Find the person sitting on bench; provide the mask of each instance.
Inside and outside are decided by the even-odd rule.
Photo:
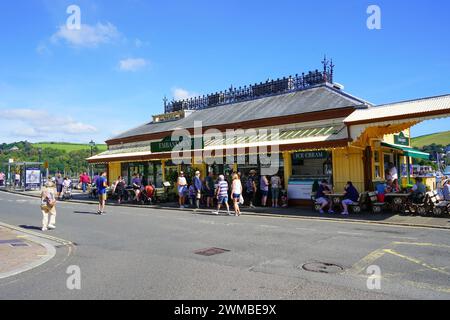
[[[422,202],[426,192],[427,192],[426,186],[423,183],[423,179],[420,177],[415,178],[416,182],[410,192],[411,193],[409,198],[413,203],[418,204]]]
[[[348,181],[346,186],[345,189],[344,196],[344,200],[342,201],[342,205],[344,210],[342,214],[344,215],[348,215],[349,214],[348,210],[348,206],[358,202],[359,197],[359,193],[351,181]]]
[[[321,184],[319,186],[316,196],[316,203],[320,204],[321,205],[320,212],[322,215],[324,212],[324,208],[325,208],[330,205],[329,211],[327,211],[331,214],[334,213],[333,209],[329,200],[328,195],[331,194],[331,190],[329,186],[328,185],[328,181],[326,180],[322,180]]]

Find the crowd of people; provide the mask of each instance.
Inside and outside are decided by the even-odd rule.
[[[281,178],[277,175],[270,177],[262,175],[258,178],[256,170],[251,170],[247,176],[243,177],[242,173],[236,172],[226,176],[222,174],[215,176],[213,172],[209,172],[207,176],[203,179],[200,172],[196,171],[194,176],[190,184],[183,171],[179,173],[176,184],[180,208],[185,208],[189,206],[195,209],[199,209],[202,204],[208,209],[214,209],[213,213],[219,216],[222,206],[226,208],[227,214],[238,216],[242,215],[239,207],[247,203],[249,207],[254,208],[257,201],[257,199],[262,207],[268,206],[269,193],[271,190],[272,208],[280,207],[280,200],[283,200],[283,204],[287,206],[287,197],[281,194],[282,184]],[[232,213],[230,209],[231,204],[234,212]],[[255,198],[259,195],[259,199]]]
[[[273,208],[286,207],[288,202],[287,194],[283,191],[283,180],[277,174],[270,177],[264,175],[258,176],[256,170],[251,170],[246,177],[239,172],[235,172],[229,175],[220,174],[216,176],[212,171],[204,178],[202,177],[200,171],[196,171],[194,176],[190,179],[186,177],[184,172],[180,172],[176,181],[176,188],[180,208],[190,207],[198,210],[202,206],[208,209],[212,209],[214,214],[219,215],[222,207],[225,207],[227,215],[241,216],[241,206],[246,204],[253,209],[257,203],[266,208],[269,202]],[[134,192],[131,200],[138,202],[153,198],[157,188],[140,174],[134,174],[131,180],[131,186],[128,188],[125,180],[121,175],[109,186],[107,179],[107,173],[95,174],[92,180],[85,171],[79,179],[83,192],[87,192],[89,186],[95,190],[98,201],[98,209],[97,214],[101,215],[105,214],[105,207],[109,188],[119,204],[129,197],[130,191]],[[72,181],[58,173],[55,177],[49,178],[45,184],[41,194],[41,209],[43,217],[42,230],[56,229],[56,201],[60,199],[66,189],[72,187]],[[386,182],[378,184],[377,189],[379,200],[384,202],[384,194],[402,192],[399,186],[397,169],[390,163],[386,173]],[[330,197],[333,192],[333,187],[326,180],[322,180],[315,193],[315,200],[320,206],[320,213],[325,213],[326,208],[330,214],[334,213]],[[358,191],[352,182],[347,181],[341,203],[343,215],[349,215],[349,206],[357,202],[360,196]],[[420,201],[427,189],[421,177],[417,177],[416,182],[409,192],[412,201]],[[445,179],[442,184],[442,194],[445,201],[450,201],[450,179]],[[0,173],[0,187],[4,182],[4,174]]]

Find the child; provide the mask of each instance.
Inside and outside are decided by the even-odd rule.
[[[286,190],[282,190],[281,193],[281,204],[282,208],[287,208],[288,206],[289,201],[288,200],[288,196]]]

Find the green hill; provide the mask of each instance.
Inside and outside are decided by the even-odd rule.
[[[424,146],[433,144],[446,146],[450,145],[450,131],[445,131],[447,132],[443,132],[417,137],[412,139],[412,145],[417,148],[420,148]]]
[[[46,148],[50,148],[58,150],[62,150],[67,152],[85,150],[90,150],[90,148],[89,144],[81,144],[69,143],[47,142],[42,142],[40,143],[36,143],[32,145],[34,146],[32,147],[45,149]],[[107,148],[105,144],[99,144],[97,145],[96,145],[99,151],[100,152],[104,152]]]

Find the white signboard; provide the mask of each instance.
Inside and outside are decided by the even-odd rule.
[[[294,183],[289,183],[288,188],[288,198],[291,200],[310,200],[311,198],[312,187],[314,183],[314,181],[297,181]]]
[[[27,169],[26,172],[26,185],[40,185],[40,178],[41,180],[40,174],[40,170],[38,169]]]

